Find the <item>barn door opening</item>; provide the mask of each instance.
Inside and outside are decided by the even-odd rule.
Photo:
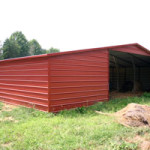
[[[124,96],[125,94],[125,93],[131,94],[131,95],[136,93],[138,95],[139,93],[139,95],[146,91],[150,91],[150,57],[148,56],[139,55],[135,54],[127,53],[123,52],[113,51],[110,50],[109,55],[109,65],[110,63],[109,70],[109,84],[110,96],[114,94],[110,94],[112,93],[117,94],[123,93]]]

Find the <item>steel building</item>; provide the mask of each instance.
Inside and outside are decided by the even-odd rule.
[[[109,92],[110,88],[118,90],[122,88],[125,83],[129,81],[133,83],[133,90],[134,88],[134,83],[138,81],[142,86],[142,90],[146,91],[150,90],[150,53],[147,49],[136,43],[134,44],[129,44],[123,45],[89,49],[64,52],[19,58],[4,60],[0,60],[0,101],[13,104],[22,105],[28,107],[33,107],[43,111],[54,112],[60,111],[60,110],[92,105],[97,102],[105,101],[109,101]]]

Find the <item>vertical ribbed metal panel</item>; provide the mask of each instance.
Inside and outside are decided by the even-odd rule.
[[[23,105],[29,107],[34,107],[41,110],[47,111],[48,109],[48,64],[47,57],[43,57],[45,58],[36,58],[11,61],[7,61],[1,62],[0,67],[0,100],[9,103]]]
[[[92,52],[93,51],[80,53],[63,55],[52,57],[51,59],[50,76],[51,74],[50,83],[50,106],[50,110],[54,112],[57,111],[65,109],[75,108],[76,107],[86,106],[96,103],[94,102],[104,101],[108,100],[108,91],[109,93],[108,85],[109,71],[108,62],[109,64],[108,57],[108,51],[105,49],[103,50],[98,51]]]

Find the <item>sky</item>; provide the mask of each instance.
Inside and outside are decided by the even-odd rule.
[[[138,43],[149,49],[150,49],[150,0],[0,0],[0,37],[0,41],[4,42],[5,39],[10,37],[11,34],[16,31],[22,31],[25,35],[28,40],[36,39],[40,43],[42,47],[47,49],[51,47],[59,48],[61,52],[62,51],[67,51],[71,50],[91,48],[115,45],[125,44],[132,43]]]

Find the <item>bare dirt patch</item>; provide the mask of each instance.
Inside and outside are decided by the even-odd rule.
[[[136,135],[136,136],[132,138],[130,137],[124,140],[127,142],[132,143],[136,143],[134,142],[138,143],[138,150],[150,150],[150,140],[145,137],[146,135],[146,134],[143,136]]]
[[[141,150],[150,150],[150,142],[148,141],[143,141],[140,146]]]
[[[0,145],[5,148],[9,148],[12,144],[13,143],[7,143]]]
[[[137,135],[133,138],[124,139],[126,140],[124,141],[131,143],[136,143],[134,142],[138,143],[138,150],[150,150],[150,143],[149,139],[146,139],[146,138],[142,136]]]
[[[11,111],[16,108],[18,107],[16,106],[3,103],[3,106],[0,112],[0,113],[4,111]],[[18,121],[19,120],[15,120],[13,117],[9,116],[11,117],[4,117],[0,118],[0,122],[9,121],[11,121],[17,123]]]
[[[3,117],[5,118],[0,118],[0,122],[7,121],[11,121],[17,123],[19,121],[17,120],[16,120],[12,117]]]
[[[121,98],[135,97],[139,97],[144,93],[142,91],[132,92],[121,92],[114,91],[110,92],[110,99]]]
[[[17,108],[17,106],[3,103],[3,106],[1,111],[11,111],[16,108]]]

